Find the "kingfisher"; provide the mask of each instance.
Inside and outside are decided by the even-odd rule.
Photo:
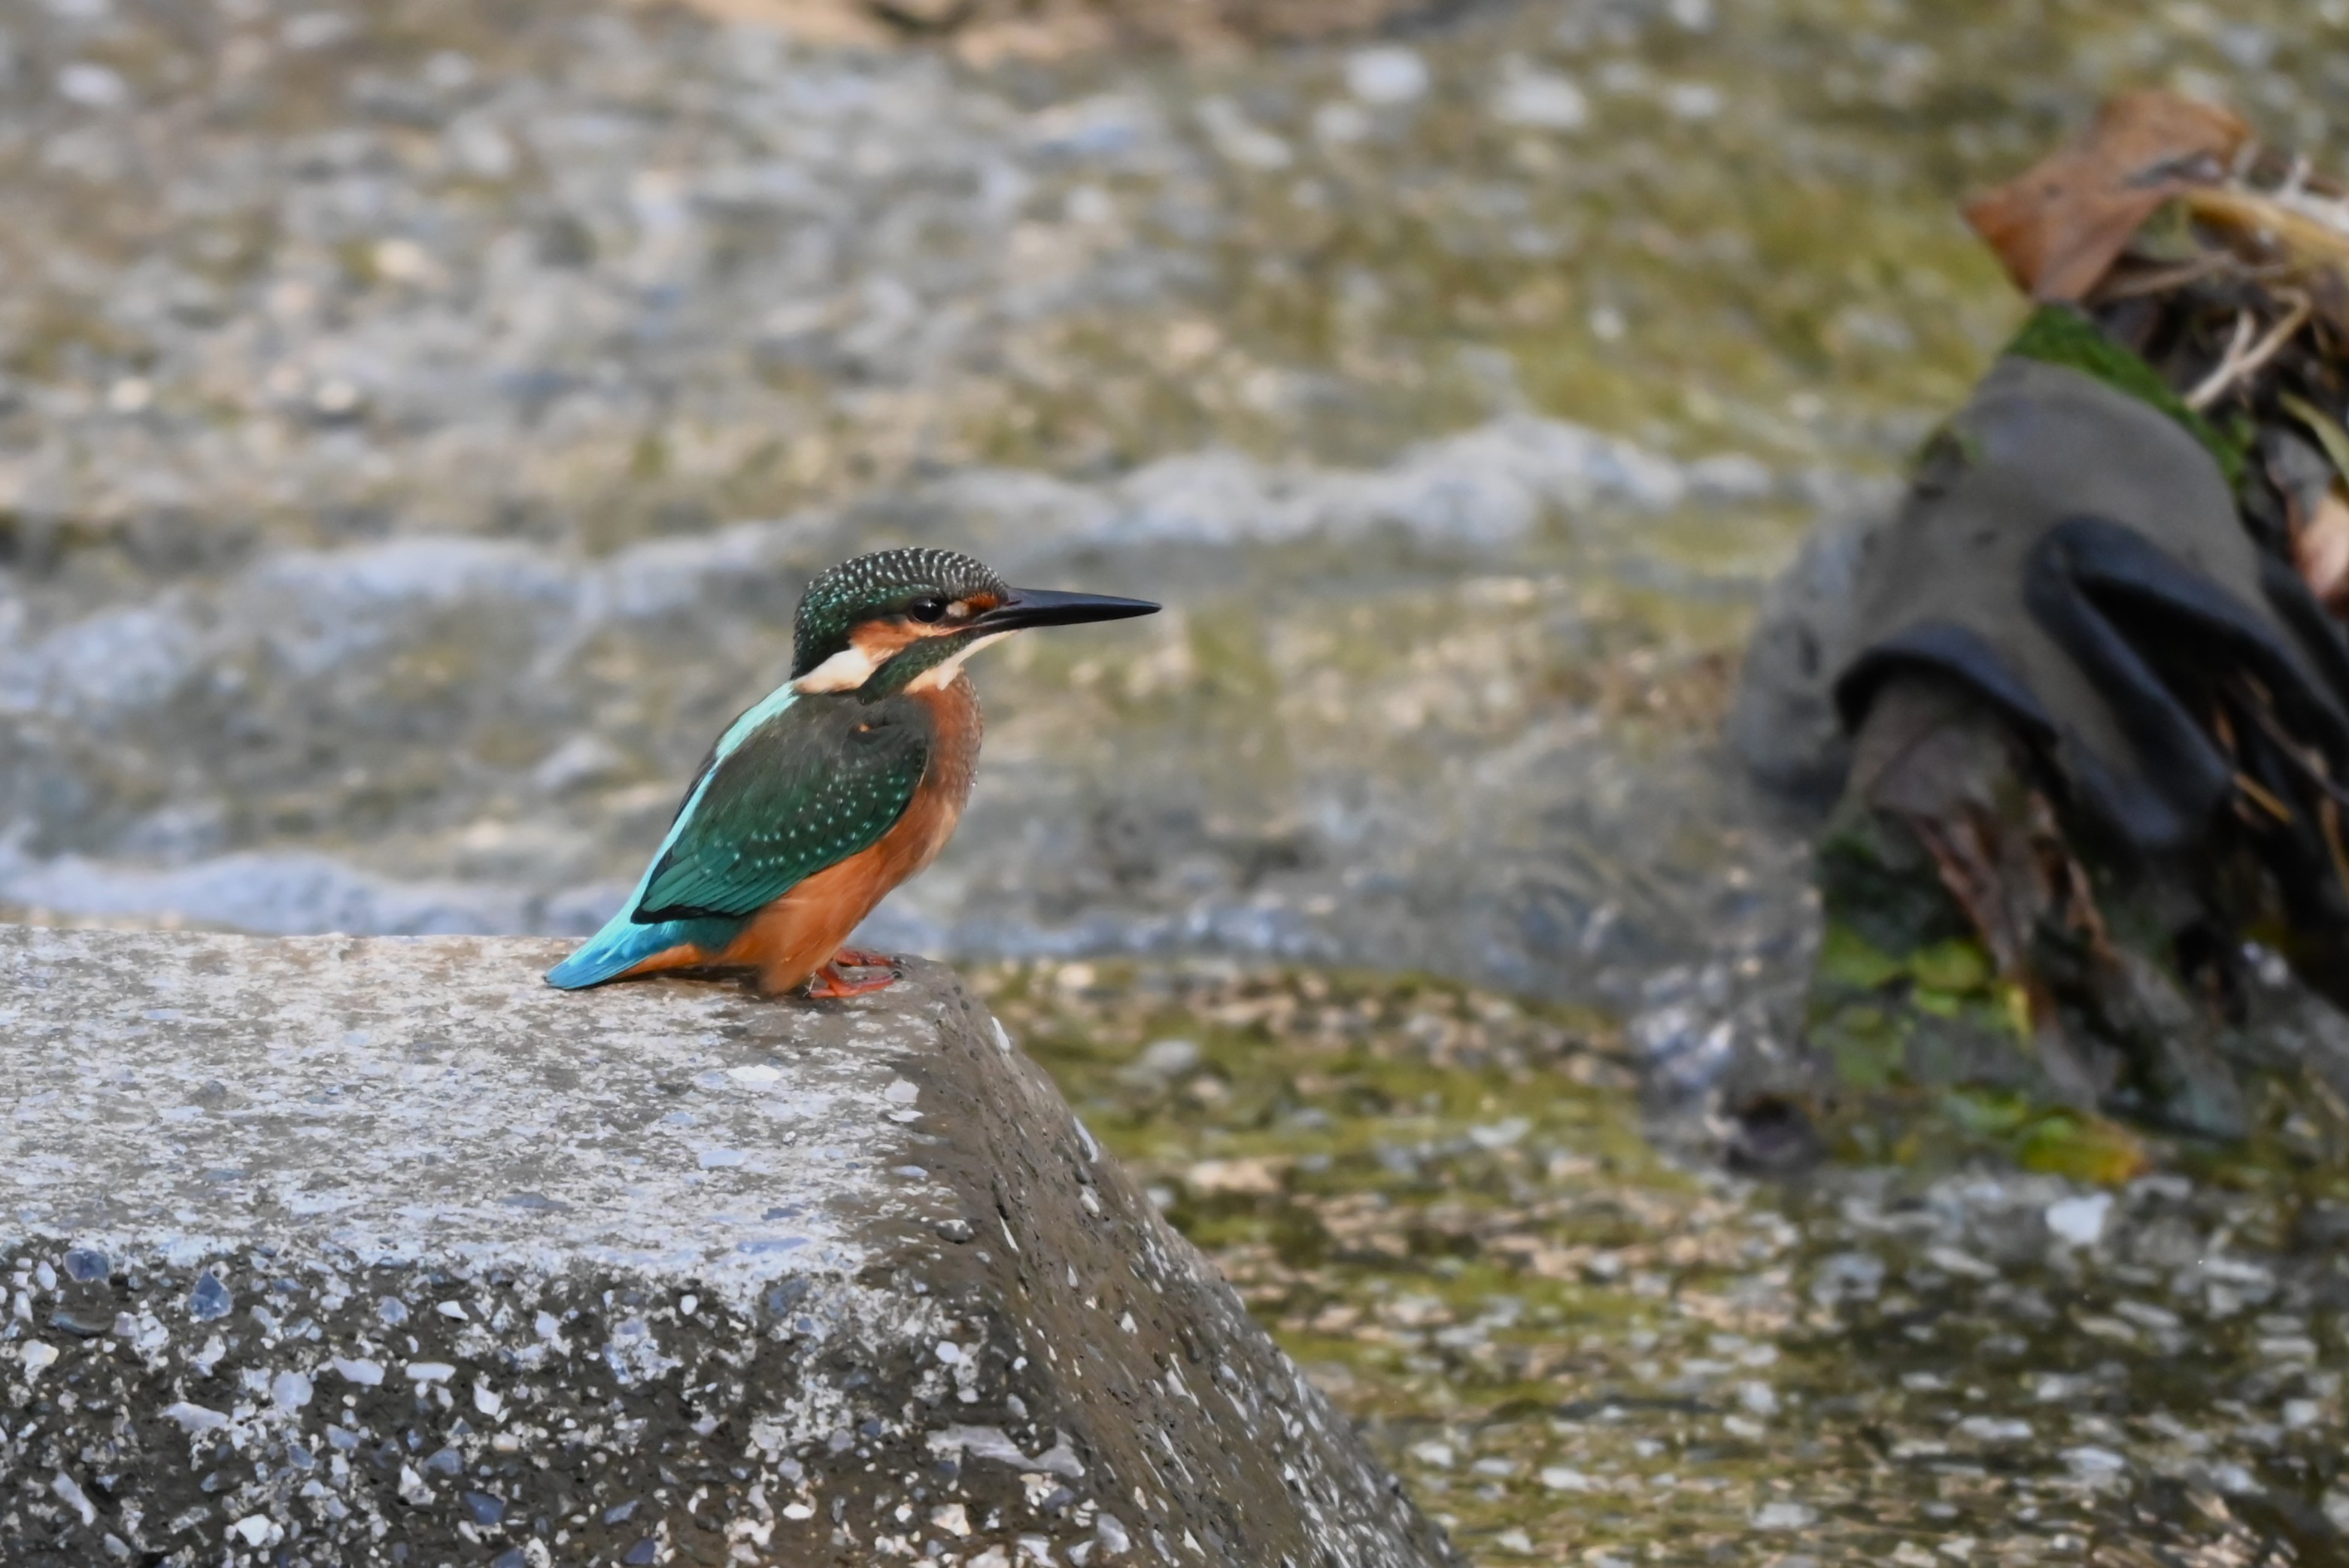
[[[895,972],[853,979],[848,970],[888,969],[888,957],[841,945],[886,893],[929,865],[953,834],[968,798],[982,738],[981,709],[963,666],[972,654],[1024,628],[1131,618],[1160,608],[1141,600],[1012,587],[972,556],[940,549],[896,549],[859,556],[819,573],[797,607],[791,679],[734,719],[705,757],[650,864],[620,910],[600,932],[545,975],[549,984],[569,990],[676,969],[750,969],[761,991],[833,1000],[888,986]]]

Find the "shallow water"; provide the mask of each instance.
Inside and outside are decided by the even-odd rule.
[[[1866,502],[2002,338],[2016,309],[1950,203],[2027,157],[2111,87],[2168,79],[2232,96],[2279,132],[2322,150],[2343,67],[2341,6],[2002,3],[1964,8],[1829,1],[1492,5],[1368,49],[1332,44],[1220,60],[1094,58],[972,73],[933,55],[823,50],[644,10],[495,12],[434,0],[294,13],[247,0],[216,9],[65,5],[10,15],[0,121],[0,900],[64,914],[290,930],[586,930],[618,897],[710,733],[781,675],[796,587],[821,563],[885,541],[961,542],[1023,578],[1164,595],[1157,622],[1029,639],[982,666],[994,730],[973,816],[943,866],[888,906],[877,938],[959,954],[1208,948],[1461,973],[1527,992],[1631,1006],[1675,964],[1784,965],[1800,927],[1799,837],[1755,806],[1712,738],[1755,595],[1815,512]]]
[[[2349,1210],[2323,1184],[2240,1168],[2202,1183],[2156,1176],[2108,1192],[2012,1173],[1840,1171],[1785,1190],[1674,1168],[1640,1138],[1634,1058],[1593,1021],[1438,983],[1339,974],[1049,965],[983,972],[999,1014],[1297,1357],[1351,1412],[1480,1568],[1523,1563],[2281,1564],[2340,1561],[2349,1521],[2341,1375],[2349,1288],[2337,1247]]]

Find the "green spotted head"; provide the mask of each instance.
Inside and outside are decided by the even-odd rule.
[[[1012,588],[983,563],[958,552],[909,547],[862,555],[820,573],[809,585],[796,614],[793,684],[803,692],[903,690],[926,675],[941,685],[954,677],[963,658],[978,648],[1025,627],[1123,618],[1154,613],[1158,605],[1134,599]]]

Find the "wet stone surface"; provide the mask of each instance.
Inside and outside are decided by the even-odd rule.
[[[574,997],[537,983],[555,944],[133,935],[0,928],[0,1022],[9,1089],[0,1144],[0,1556],[28,1568],[121,1560],[173,1564],[888,1563],[1321,1563],[1428,1568],[1455,1561],[1328,1403],[1250,1322],[1237,1298],[1162,1221],[982,1006],[928,965],[884,995],[824,1007],[761,1002],[722,985],[661,983]]]
[[[2349,1193],[2325,1167],[2213,1162],[2109,1189],[1989,1168],[1830,1169],[1794,1185],[1761,1185],[1665,1161],[1641,1135],[1638,1054],[1597,1021],[1442,983],[1209,965],[1162,968],[1038,964],[986,971],[977,984],[1174,1221],[1211,1255],[1292,1356],[1352,1415],[1480,1568],[1530,1564],[2100,1563],[2133,1568],[2338,1563],[2349,1555],[2349,1473],[2341,1372],[2349,1363]]]

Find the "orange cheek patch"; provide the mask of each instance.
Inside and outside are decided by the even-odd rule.
[[[915,642],[928,634],[928,630],[908,623],[882,621],[870,623],[857,627],[851,635],[851,643],[873,665],[877,666]]]

